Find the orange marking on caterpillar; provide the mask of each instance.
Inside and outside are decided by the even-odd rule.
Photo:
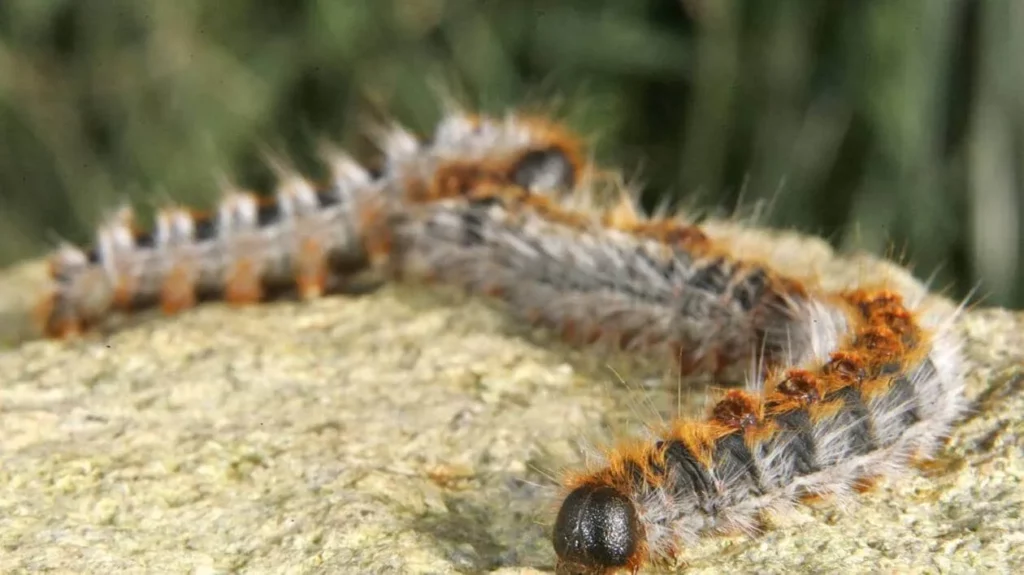
[[[881,475],[874,475],[872,476],[865,476],[857,478],[852,485],[854,491],[860,494],[864,494],[876,489],[881,481],[882,477]]]
[[[710,420],[727,427],[743,430],[753,428],[759,425],[763,417],[761,404],[755,396],[740,390],[731,390],[711,408]]]
[[[128,277],[123,274],[118,274],[115,281],[113,293],[113,304],[115,308],[126,310],[130,310],[136,293],[136,285],[132,278]]]
[[[172,315],[193,307],[197,304],[195,280],[196,282],[196,275],[192,266],[183,263],[179,263],[173,267],[162,283],[160,295],[160,303],[162,312],[168,315]]]
[[[314,238],[304,238],[299,247],[296,269],[296,284],[300,297],[307,300],[321,297],[327,282],[328,268],[327,255],[323,246],[320,241]]]
[[[83,329],[82,322],[74,317],[65,317],[54,321],[53,317],[56,307],[58,294],[54,291],[41,298],[33,308],[32,315],[35,325],[39,326],[40,331],[46,336],[58,339],[69,338],[80,334]]]
[[[259,267],[253,260],[246,258],[235,262],[229,269],[225,283],[225,300],[231,304],[240,305],[247,305],[260,302],[263,297],[263,288],[261,284]]]
[[[361,229],[365,230],[363,234],[363,243],[372,267],[380,267],[386,264],[391,258],[395,243],[392,232],[387,228],[386,213],[382,207],[375,205],[365,207],[358,215],[358,221]]]

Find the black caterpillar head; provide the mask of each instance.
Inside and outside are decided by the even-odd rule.
[[[564,575],[584,575],[604,573],[622,568],[636,567],[642,546],[643,534],[636,508],[629,498],[612,487],[592,485],[584,485],[573,490],[563,502],[553,528],[553,545],[558,558],[557,573]]]

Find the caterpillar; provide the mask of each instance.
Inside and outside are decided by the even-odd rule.
[[[713,534],[759,533],[766,518],[798,503],[830,498],[842,504],[854,494],[932,454],[963,411],[964,360],[951,323],[957,314],[932,309],[883,284],[836,292],[825,291],[810,278],[786,276],[756,257],[740,256],[730,241],[677,214],[644,214],[633,193],[590,165],[583,143],[567,129],[546,119],[513,115],[491,118],[454,111],[445,116],[425,143],[397,125],[379,134],[384,167],[375,174],[341,151],[324,150],[332,178],[320,187],[284,168],[274,197],[231,191],[211,214],[171,206],[157,213],[152,230],[137,229],[130,209],[118,209],[98,230],[93,248],[61,245],[51,257],[52,290],[38,304],[36,317],[44,333],[64,338],[95,327],[115,312],[155,306],[174,314],[209,298],[252,304],[284,289],[310,299],[335,290],[355,274],[370,269],[389,279],[453,285],[503,301],[510,314],[553,330],[572,343],[616,349],[671,365],[681,373],[706,372],[719,375],[753,357],[756,363],[746,390],[729,389],[702,418],[678,418],[644,439],[614,445],[590,468],[567,474],[551,534],[559,573],[610,573],[670,561],[683,546]]]

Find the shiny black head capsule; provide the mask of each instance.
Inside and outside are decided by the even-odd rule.
[[[604,486],[584,485],[572,491],[564,501],[556,519],[553,532],[553,545],[558,558],[557,572],[565,575],[576,574],[602,573],[608,570],[627,566],[636,561],[635,555],[641,545],[642,531],[636,510],[630,499],[614,488]]]
[[[552,147],[546,149],[532,150],[522,155],[511,168],[508,179],[516,185],[528,190],[568,190],[574,187],[576,178],[575,167],[570,157],[561,149],[557,147]]]

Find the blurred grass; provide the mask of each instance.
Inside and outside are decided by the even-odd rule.
[[[205,206],[215,203],[219,173],[256,189],[270,190],[274,184],[262,156],[267,148],[284,154],[315,175],[317,140],[328,137],[366,159],[374,156],[365,135],[367,120],[394,117],[425,134],[439,115],[442,95],[488,112],[523,106],[554,111],[597,142],[598,156],[646,184],[651,201],[668,194],[690,205],[717,207],[726,212],[764,202],[769,208],[760,223],[824,235],[837,245],[896,256],[952,295],[964,296],[975,284],[988,304],[1023,305],[1024,67],[1013,63],[1023,50],[1024,4],[1013,0],[938,0],[934,2],[815,2],[808,0],[260,0],[7,0],[0,5],[0,264],[45,253],[56,235],[87,243],[91,228],[104,213],[124,198],[148,210],[168,197]]]

